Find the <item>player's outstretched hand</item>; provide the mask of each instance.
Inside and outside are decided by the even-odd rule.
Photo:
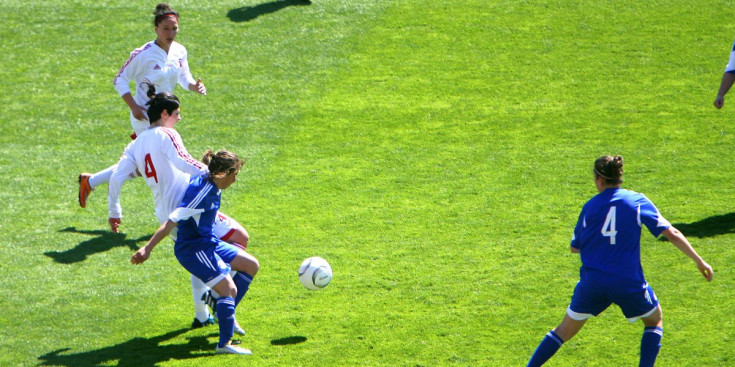
[[[141,264],[146,261],[149,257],[150,255],[150,251],[149,251],[147,246],[145,246],[141,248],[132,256],[131,261],[131,263],[136,264]]]
[[[707,263],[704,261],[700,261],[702,262],[697,263],[697,266],[702,275],[709,281],[711,282],[713,278],[713,270],[711,266]]]
[[[202,82],[202,78],[198,78],[196,84],[195,83],[191,89],[190,87],[191,90],[203,95],[207,95],[206,88]]]
[[[119,233],[119,227],[121,223],[121,219],[119,218],[113,218],[111,217],[107,219],[110,226],[112,232],[117,233]]]
[[[718,95],[714,102],[714,106],[718,109],[720,109],[723,107],[724,103],[724,97]]]

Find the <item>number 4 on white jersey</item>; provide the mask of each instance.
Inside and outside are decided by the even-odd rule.
[[[608,213],[604,224],[601,230],[602,236],[609,237],[610,241],[610,245],[616,245],[616,233],[617,235],[616,226],[616,206],[611,206]]]

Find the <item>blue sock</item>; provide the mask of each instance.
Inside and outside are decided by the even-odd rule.
[[[246,294],[253,279],[253,276],[243,272],[237,272],[233,278],[233,280],[237,288],[237,294],[235,300],[235,305],[237,306]]]
[[[640,354],[640,360],[639,367],[643,367],[654,366],[655,361],[659,352],[661,345],[661,340],[663,335],[663,331],[662,327],[652,326],[645,327],[641,341]]]
[[[539,345],[527,365],[527,367],[535,367],[543,365],[546,361],[552,357],[562,345],[564,342],[553,330],[548,333]]]
[[[230,297],[220,297],[217,302],[217,314],[220,334],[220,338],[218,346],[221,348],[231,340],[234,333],[234,328],[235,300]]]

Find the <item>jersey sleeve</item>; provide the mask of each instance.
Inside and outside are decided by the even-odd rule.
[[[130,81],[135,79],[135,75],[137,75],[137,69],[140,63],[140,57],[138,57],[142,51],[141,49],[137,49],[130,53],[130,56],[122,66],[118,73],[113,80],[114,87],[121,97],[127,93],[131,93],[130,86]]]
[[[188,152],[183,143],[179,134],[175,130],[164,128],[162,130],[168,137],[162,145],[162,151],[173,165],[181,171],[189,174],[192,176],[199,176],[208,173],[208,168],[201,162],[192,157]]]
[[[169,215],[169,219],[174,222],[178,222],[184,220],[197,216],[204,212],[204,209],[193,209],[185,207],[178,207]]]
[[[735,44],[734,42],[731,52],[728,64],[727,64],[725,72],[727,73],[731,73],[735,74]]]
[[[577,223],[575,226],[571,241],[570,246],[577,249],[581,249],[581,244],[579,241],[581,231],[585,226],[585,213],[584,208],[580,213]]]
[[[122,210],[119,199],[123,183],[136,169],[136,163],[134,157],[131,153],[131,150],[134,142],[131,142],[125,150],[111,176],[108,187],[108,209],[110,218],[122,218]]]
[[[645,196],[641,195],[642,196],[639,201],[638,212],[638,219],[639,225],[641,224],[645,225],[654,237],[658,237],[664,230],[668,229],[671,225],[660,213],[653,203]]]
[[[195,84],[196,82],[191,74],[188,62],[188,54],[185,48],[181,60],[180,59],[181,64],[181,71],[179,75],[179,82],[180,86],[184,88],[185,90],[189,90],[189,84]]]
[[[175,222],[194,218],[198,225],[199,222],[199,216],[206,210],[206,197],[213,188],[214,186],[208,183],[201,186],[196,184],[196,180],[192,180],[184,196],[180,205],[169,215],[169,219]]]

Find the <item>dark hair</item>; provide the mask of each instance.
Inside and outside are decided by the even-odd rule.
[[[155,26],[159,25],[161,21],[167,17],[173,17],[178,20],[178,12],[174,11],[167,3],[159,3],[156,7],[153,13],[154,14],[154,18],[153,22]]]
[[[239,171],[244,163],[236,154],[225,150],[221,150],[215,153],[211,150],[207,150],[202,157],[202,162],[208,165],[209,172],[211,177],[216,178],[227,176],[233,172]]]
[[[151,99],[146,104],[148,107],[147,112],[148,118],[151,123],[155,122],[161,119],[161,115],[164,109],[171,115],[176,109],[180,108],[180,103],[178,97],[172,93],[166,92],[156,93],[154,84],[148,83],[147,82],[148,88],[147,96]]]
[[[598,158],[595,162],[593,171],[594,171],[595,178],[602,177],[607,185],[617,185],[622,183],[623,169],[624,164],[623,159],[620,155],[612,156],[607,155]]]

